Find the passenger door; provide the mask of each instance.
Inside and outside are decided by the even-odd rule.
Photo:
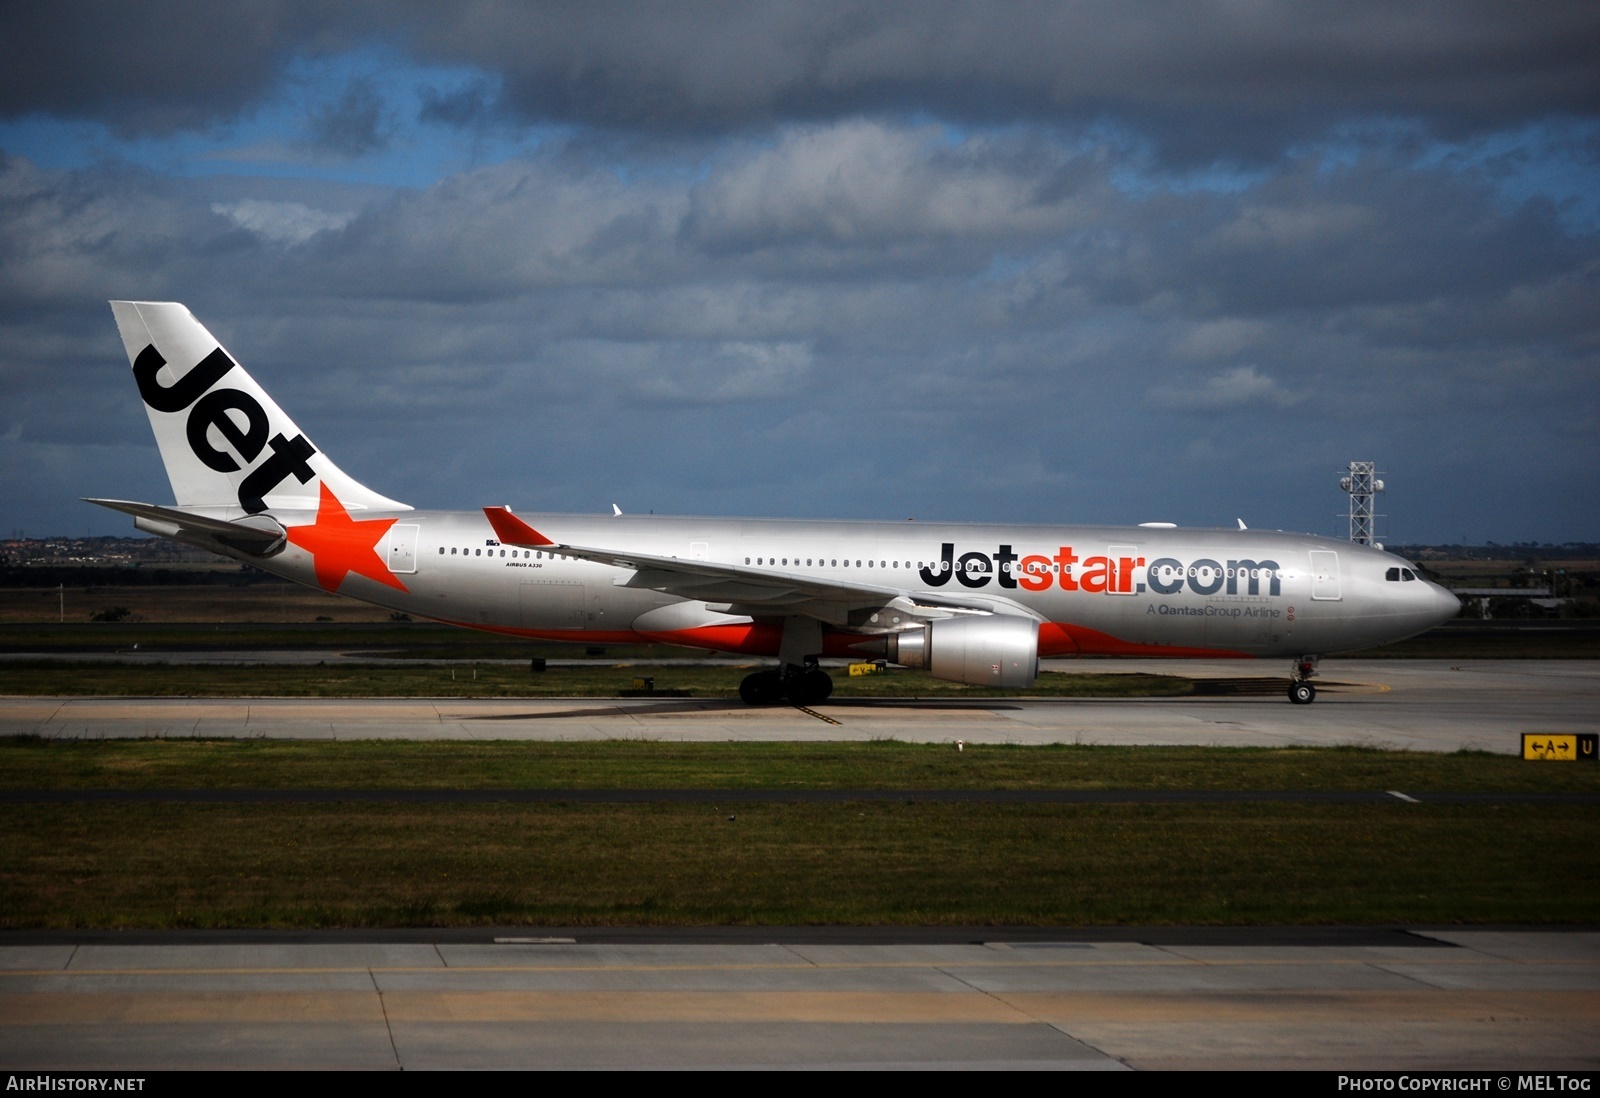
[[[1335,601],[1341,600],[1341,581],[1337,553],[1332,551],[1310,551],[1312,577],[1312,600]]]

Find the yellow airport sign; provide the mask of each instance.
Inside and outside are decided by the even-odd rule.
[[[876,663],[868,662],[863,662],[859,663],[851,663],[848,668],[848,672],[851,677],[855,677],[877,673],[881,669]]]
[[[1522,733],[1522,755],[1523,759],[1551,761],[1597,761],[1597,742],[1600,738],[1596,733],[1584,734]]]

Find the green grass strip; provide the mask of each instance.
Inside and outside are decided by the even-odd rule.
[[[0,927],[314,927],[407,925],[958,924],[1315,924],[1593,921],[1600,913],[1600,866],[1593,857],[1600,821],[1589,807],[1406,805],[1218,805],[1108,806],[903,804],[351,806],[120,805],[0,807]]]
[[[1437,792],[1600,792],[1600,765],[1534,762],[1482,752],[1432,753],[1350,748],[1242,748],[969,744],[958,753],[952,745],[873,742],[690,743],[663,741],[320,741],[216,739],[82,741],[0,737],[0,789],[406,789],[410,788],[969,789],[1142,789],[1333,790]]]

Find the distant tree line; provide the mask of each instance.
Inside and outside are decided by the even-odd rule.
[[[25,566],[0,566],[0,588],[53,588],[63,584],[70,588],[127,586],[132,587],[159,586],[223,586],[234,587],[264,584],[290,585],[291,582],[247,565],[242,565],[236,571],[220,571],[178,567],[84,566],[29,565]]]
[[[1600,543],[1572,542],[1558,544],[1529,542],[1502,544],[1491,542],[1484,545],[1444,544],[1442,545],[1385,543],[1384,548],[1403,557],[1442,560],[1523,560],[1534,558],[1548,561],[1600,559]]]

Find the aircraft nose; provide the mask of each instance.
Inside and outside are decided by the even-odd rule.
[[[1459,616],[1461,609],[1461,602],[1456,594],[1441,586],[1428,580],[1427,585],[1430,598],[1430,608],[1433,613],[1434,623],[1439,624]]]

